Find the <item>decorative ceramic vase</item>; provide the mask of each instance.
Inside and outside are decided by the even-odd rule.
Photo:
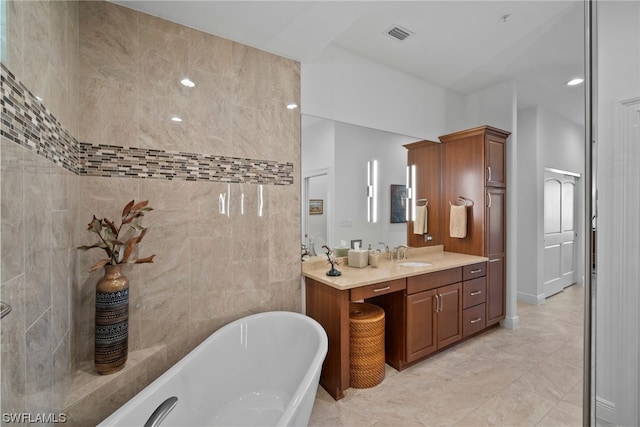
[[[101,374],[110,374],[121,370],[124,366],[127,359],[128,350],[129,283],[127,278],[121,274],[121,265],[105,265],[105,276],[97,282],[96,289],[95,338],[94,364],[97,372]]]

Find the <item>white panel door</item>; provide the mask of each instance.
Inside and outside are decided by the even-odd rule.
[[[576,282],[576,251],[575,240],[576,236],[575,213],[576,178],[572,176],[550,171],[545,171],[544,192],[544,284],[543,289],[546,298],[561,291],[566,287]]]

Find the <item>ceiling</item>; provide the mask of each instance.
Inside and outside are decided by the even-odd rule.
[[[255,1],[221,1],[113,0],[118,4],[305,63],[313,60],[328,46],[335,46],[429,82],[463,94],[469,94],[506,81],[516,81],[518,85],[518,108],[524,108],[536,105],[557,113],[579,124],[583,124],[584,90],[582,85],[570,87],[564,85],[571,78],[584,75],[583,22],[583,0],[529,1],[525,0],[491,1]],[[401,42],[386,33],[394,25],[411,31],[411,35]]]

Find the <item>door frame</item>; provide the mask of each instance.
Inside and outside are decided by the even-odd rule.
[[[542,178],[542,200],[543,198],[542,208],[544,213],[544,208],[545,172],[550,172],[563,175],[571,176],[576,178],[575,184],[574,201],[574,227],[576,234],[574,242],[574,253],[576,276],[576,283],[580,283],[582,280],[579,272],[583,270],[584,266],[580,262],[579,254],[584,246],[582,227],[580,221],[582,217],[578,214],[582,211],[581,191],[580,190],[582,184],[581,180],[582,174],[575,172],[560,169],[551,167],[544,167]],[[545,246],[544,237],[544,214],[543,216],[540,233],[541,239],[540,256],[541,268],[538,275],[538,295],[542,297],[538,304],[543,303],[545,298],[551,296],[546,294],[545,283],[545,255],[544,250]]]
[[[310,236],[308,236],[308,211],[309,213],[308,191],[309,179],[315,177],[327,175],[327,185],[326,200],[324,200],[323,209],[326,216],[327,236],[325,236],[326,241],[329,246],[333,247],[333,196],[333,188],[334,176],[332,168],[323,168],[306,171],[302,173],[301,204],[301,242],[307,245],[309,244],[308,240]]]

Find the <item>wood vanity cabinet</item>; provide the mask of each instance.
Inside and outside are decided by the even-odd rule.
[[[490,126],[481,126],[475,128],[438,137],[442,143],[442,188],[443,204],[448,209],[450,204],[461,204],[460,196],[468,200],[467,215],[467,236],[463,239],[450,237],[448,232],[450,223],[448,211],[443,214],[443,244],[446,251],[489,257],[486,275],[487,288],[486,307],[486,327],[494,324],[505,318],[506,260],[506,141],[510,133]]]
[[[488,293],[487,274],[491,267],[488,263],[474,260],[472,264],[417,275],[386,280],[352,288],[342,289],[330,286],[313,277],[305,276],[306,314],[319,322],[327,333],[328,348],[320,377],[320,384],[336,401],[344,397],[344,391],[350,387],[350,339],[349,303],[363,300],[380,306],[385,312],[385,362],[398,370],[403,370],[413,363],[481,331],[487,327],[487,309],[491,297]]]
[[[462,310],[463,316],[463,338],[466,338],[485,329],[487,325],[486,301],[487,297],[486,268],[487,263],[479,263],[463,267],[463,282],[462,286],[463,298]]]
[[[462,268],[451,269],[407,278],[406,315],[406,363],[414,362],[438,350],[461,340],[463,336],[462,321]]]

